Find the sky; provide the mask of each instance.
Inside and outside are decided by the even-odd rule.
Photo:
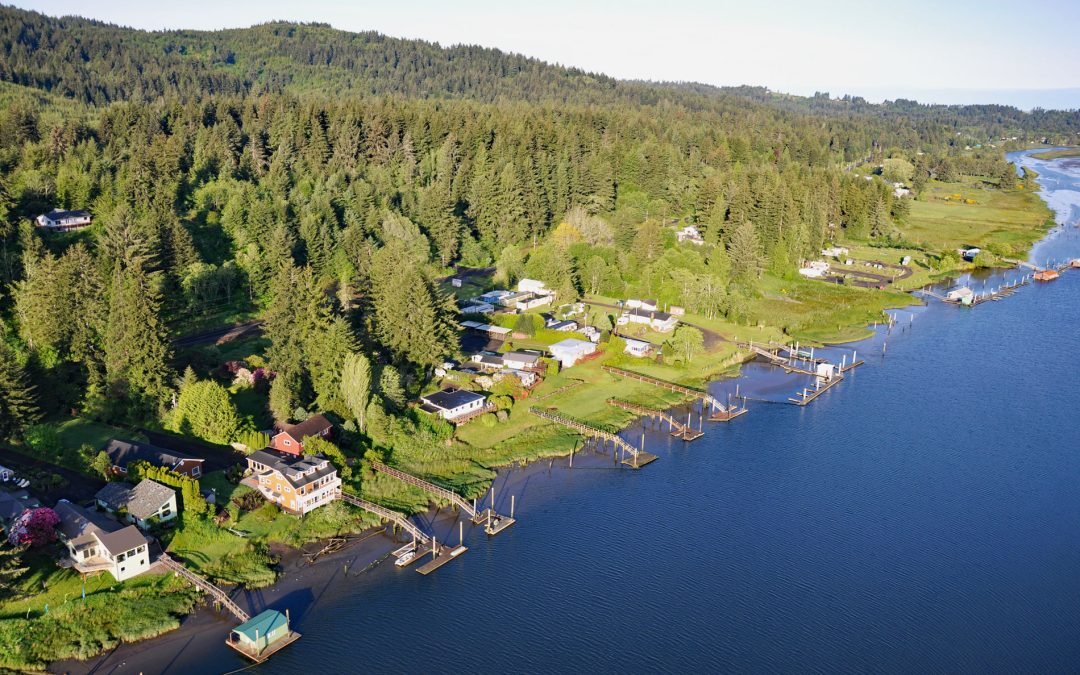
[[[476,43],[624,79],[695,81],[717,85],[761,85],[777,91],[808,95],[817,91],[864,96],[870,100],[909,98],[938,103],[1008,103],[1019,107],[1080,108],[1080,1],[1076,0],[800,0],[577,0],[516,1],[512,0],[305,0],[187,0],[169,3],[152,0],[114,0],[89,3],[84,0],[15,0],[14,5],[56,16],[75,14],[140,29],[214,29],[244,27],[272,20],[318,21],[349,31],[375,30],[390,36],[430,40],[444,45]]]

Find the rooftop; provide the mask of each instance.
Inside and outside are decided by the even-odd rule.
[[[132,517],[142,520],[153,515],[176,494],[173,489],[149,479],[144,479],[134,487],[127,483],[117,482],[109,483],[95,495],[96,499],[100,500],[113,510],[125,508]]]
[[[266,466],[279,473],[295,488],[303,487],[323,477],[336,473],[337,469],[325,457],[308,455],[301,457],[272,450],[259,450],[248,456],[249,460]]]
[[[441,410],[451,410],[462,406],[486,398],[482,395],[471,391],[460,389],[455,390],[454,389],[444,390],[422,397],[422,401]]]
[[[113,439],[105,446],[105,451],[114,465],[124,468],[131,462],[142,460],[158,466],[166,466],[171,468],[185,460],[196,461],[203,461],[202,459],[181,453],[165,449],[145,443]]]
[[[635,316],[641,317],[663,322],[670,320],[674,316],[669,313],[655,310],[647,310],[638,308],[640,309],[632,309],[628,311],[628,314]]]
[[[250,641],[254,642],[258,639],[266,636],[283,626],[288,628],[288,620],[285,614],[271,609],[267,609],[232,630],[240,634]]]
[[[570,338],[553,344],[548,348],[552,350],[580,350],[585,348],[594,349],[595,345],[590,342],[574,338]]]
[[[300,440],[309,436],[317,436],[322,434],[328,429],[332,428],[332,424],[323,414],[315,414],[302,422],[291,425],[289,424],[281,425],[280,431],[288,432],[295,439]]]

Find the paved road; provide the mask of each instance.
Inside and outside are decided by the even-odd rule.
[[[261,332],[261,328],[264,322],[260,320],[253,320],[244,323],[185,336],[174,339],[173,345],[179,347],[188,347],[211,343],[220,344],[233,340],[244,335],[256,335]]]
[[[62,487],[43,489],[36,489],[36,485],[32,485],[30,491],[45,505],[51,505],[61,498],[65,498],[73,502],[82,502],[91,500],[94,496],[105,484],[104,480],[90,477],[69,469],[52,464],[17,452],[9,448],[0,446],[0,464],[14,470],[17,475],[36,470],[61,475],[68,483]]]

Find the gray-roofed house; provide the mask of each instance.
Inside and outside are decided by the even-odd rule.
[[[70,211],[58,209],[54,209],[48,213],[40,215],[35,219],[38,226],[49,230],[62,232],[81,228],[89,226],[92,221],[90,213],[82,210]]]
[[[268,449],[256,451],[246,458],[251,475],[243,483],[259,490],[264,497],[286,511],[298,515],[303,515],[336,499],[341,493],[341,482],[335,466],[322,456],[299,456]]]
[[[146,443],[114,439],[107,444],[104,450],[112,463],[114,470],[122,474],[126,474],[128,464],[135,461],[145,461],[155,466],[164,467],[183,475],[193,478],[201,477],[204,460],[181,453],[165,449]]]
[[[438,415],[455,424],[461,424],[477,416],[494,410],[494,406],[486,403],[486,397],[479,393],[461,389],[446,389],[421,397],[421,409],[427,412]]]
[[[502,360],[505,366],[512,369],[530,371],[540,371],[544,369],[544,365],[541,354],[536,352],[520,351],[512,351],[502,354]]]
[[[62,499],[57,504],[54,510],[60,520],[58,527],[60,538],[68,548],[69,556],[65,562],[83,574],[104,571],[110,572],[117,581],[123,581],[147,571],[150,567],[147,539],[134,525],[124,526],[102,514],[85,509]]]
[[[627,320],[631,323],[636,323],[645,324],[657,331],[666,332],[673,330],[678,323],[678,318],[669,313],[641,308],[628,310],[625,314]]]
[[[176,518],[178,510],[175,490],[150,479],[144,479],[134,486],[121,482],[111,482],[101,489],[95,496],[98,506],[112,513],[123,512],[127,521],[144,530],[150,527],[153,522],[166,522]]]

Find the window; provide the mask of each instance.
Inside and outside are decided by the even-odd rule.
[[[193,477],[199,477],[201,474],[201,466],[197,465],[193,467],[192,472],[191,472]]]
[[[166,508],[162,509],[161,514],[160,514],[162,518],[167,517],[172,513],[170,508],[168,507],[164,507]]]
[[[289,439],[285,439],[282,443],[286,446],[291,446],[291,442]]]
[[[125,560],[126,554],[122,553],[116,557],[116,562],[121,562]]]

